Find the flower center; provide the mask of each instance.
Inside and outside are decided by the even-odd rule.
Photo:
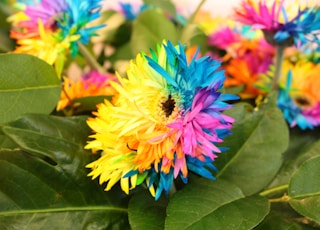
[[[169,95],[167,100],[166,101],[161,103],[162,105],[162,109],[164,112],[166,117],[169,117],[172,113],[175,107],[175,100],[171,98],[173,97],[170,95]]]
[[[299,96],[300,97],[296,97],[295,100],[297,104],[303,107],[306,107],[311,105],[311,103],[307,98]]]

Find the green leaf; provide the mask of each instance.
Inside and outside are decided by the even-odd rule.
[[[178,38],[177,31],[173,23],[168,19],[167,19],[165,15],[161,13],[156,10],[147,10],[142,12],[133,23],[131,40],[131,44],[133,55],[134,55],[142,51],[149,52],[150,49],[156,49],[157,44],[161,44],[165,40],[170,40],[173,44],[177,44]]]
[[[129,42],[130,40],[131,33],[132,29],[132,23],[130,22],[125,22],[122,24],[117,28],[113,30],[108,30],[108,34],[106,36],[106,40],[105,38],[104,42],[108,43],[113,46],[117,48]],[[129,52],[131,51],[129,50],[128,50]]]
[[[310,159],[303,163],[292,177],[290,181],[289,188],[289,196],[296,199],[303,198],[311,196],[320,196],[320,156]]]
[[[14,49],[14,44],[13,40],[9,38],[9,31],[5,30],[0,28],[0,52],[4,52],[3,53],[11,51]]]
[[[159,200],[155,201],[151,194],[146,190],[140,192],[135,194],[130,201],[128,210],[130,226],[133,230],[138,229],[136,230],[145,229],[152,229],[156,230],[157,229],[161,230],[164,229],[166,213],[166,208],[168,203],[168,199],[162,196]]]
[[[202,54],[204,54],[208,51],[207,48],[207,37],[205,33],[200,29],[198,24],[188,24],[181,30],[180,40],[182,44],[187,44],[187,46],[194,46],[194,45],[199,47]]]
[[[167,217],[165,225],[166,229],[180,229],[183,225],[185,230],[198,224],[207,216],[212,213],[220,207],[227,204],[244,197],[242,191],[235,185],[223,180],[209,181],[208,179],[200,178],[195,181],[193,180],[181,190],[174,194],[168,206],[167,211]]]
[[[245,197],[240,188],[235,185],[223,180],[211,181],[202,178],[195,181],[191,181],[184,189],[176,193],[171,199],[167,209],[167,217],[165,227],[170,230],[179,229],[235,229],[250,229],[257,225],[267,215],[269,208],[268,202],[265,198],[257,196],[249,197]]]
[[[55,161],[60,157],[60,151],[64,152],[66,150],[71,151],[74,156],[78,152],[82,153],[82,155],[87,155],[87,151],[85,154],[83,149],[87,139],[91,132],[85,122],[87,117],[82,116],[71,118],[67,118],[36,114],[31,114],[23,116],[17,120],[2,126],[2,131],[16,143],[20,146],[20,148],[28,152],[48,157]]]
[[[288,190],[288,194],[290,198],[290,204],[296,211],[305,216],[313,220],[319,224],[320,222],[320,169],[320,156],[309,159],[304,163],[303,163],[295,173],[292,177],[290,181]]]
[[[285,202],[280,202],[282,203],[271,203],[271,209],[269,213],[266,217],[255,229],[258,230],[310,230],[317,226],[315,224],[309,221],[305,218],[292,209],[290,205],[289,204]]]
[[[14,142],[2,132],[1,128],[0,130],[0,149],[14,149],[18,147],[18,145]]]
[[[320,155],[320,144],[319,137],[320,139],[320,134],[319,130],[302,130],[297,127],[290,129],[290,143],[288,149],[284,154],[284,163],[279,172],[275,178],[269,186],[270,187],[274,187],[289,183],[289,181],[294,173],[302,163],[311,158]]]
[[[114,202],[116,198],[102,191],[97,185],[83,175],[85,170],[79,175],[75,175],[71,171],[80,165],[76,164],[69,169],[60,167],[63,162],[57,161],[58,165],[51,165],[22,151],[16,150],[17,151],[1,150],[0,155],[0,229],[50,229],[54,226],[55,229],[70,229],[105,228],[113,226],[122,225],[126,228],[126,208],[122,207]],[[77,162],[79,158],[72,158]],[[61,153],[61,158],[65,156]]]
[[[10,35],[9,37],[11,25],[10,24],[7,20],[7,17],[12,14],[14,13],[9,10],[13,10],[8,5],[8,3],[4,3],[0,2],[0,52],[8,52],[14,49],[14,43],[12,39],[10,39]]]
[[[53,68],[43,61],[30,55],[20,54],[0,54],[0,105],[1,109],[0,116],[0,124],[15,119],[23,114],[30,113],[37,113],[48,114],[55,108],[60,96],[60,82]]]
[[[219,208],[208,216],[206,217],[204,221],[201,221],[201,225],[203,224],[209,226],[214,226],[214,229],[219,229],[223,230],[228,229],[251,229],[257,225],[262,221],[269,211],[269,205],[268,200],[262,197],[255,195],[257,196],[246,197],[235,201],[225,205]]]
[[[264,221],[261,225],[254,229],[257,230],[309,230],[314,229],[314,228],[302,225],[300,225],[290,220],[285,219],[277,215],[273,215],[269,217],[268,217],[266,221]]]
[[[238,95],[242,92],[243,92],[245,88],[245,84],[241,84],[243,85],[236,86],[226,87],[225,89],[225,93],[228,94],[234,94]]]
[[[286,149],[288,145],[289,138],[288,128],[282,114],[273,101],[270,101],[258,110],[247,111],[244,106],[238,107],[227,114],[233,117],[233,113],[241,119],[236,121],[232,129],[232,135],[228,136],[223,144],[231,150],[220,154],[215,164],[220,171],[218,177],[229,181],[236,184],[241,188],[245,195],[251,195],[256,193],[268,185],[279,169],[283,161],[282,154]],[[240,111],[244,114],[239,116]]]
[[[80,114],[86,112],[90,112],[94,110],[97,110],[97,104],[103,103],[105,99],[106,100],[110,100],[113,98],[110,96],[89,96],[87,97],[77,98],[73,100],[74,105],[75,107],[73,112],[75,113],[73,114]]]
[[[122,45],[123,46],[118,47],[112,55],[108,57],[108,60],[114,65],[116,61],[123,60],[129,60],[133,58],[135,58],[134,57],[131,51],[131,46],[129,42]]]
[[[82,149],[86,139],[91,132],[85,124],[85,117],[69,118],[63,118],[44,115],[28,115],[3,127],[4,133],[17,143],[22,150],[11,151],[7,150],[0,150],[0,229],[16,228],[21,229],[52,229],[52,225],[57,229],[107,229],[124,229],[128,228],[126,203],[123,194],[117,187],[109,192],[104,192],[102,187],[96,181],[92,181],[87,175],[89,171],[84,166],[94,160],[94,156],[89,152]]]

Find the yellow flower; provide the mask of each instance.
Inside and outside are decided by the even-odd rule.
[[[112,74],[104,75],[95,70],[90,72],[82,78],[79,78],[76,82],[68,78],[64,78],[64,81],[62,86],[63,88],[60,99],[57,106],[57,111],[62,110],[68,106],[70,106],[73,100],[77,98],[81,98],[91,96],[115,96],[116,90],[111,86],[110,81],[117,81],[116,77]]]
[[[14,51],[16,53],[23,53],[33,55],[45,61],[51,65],[54,64],[59,78],[61,75],[62,70],[65,62],[66,56],[69,52],[70,46],[71,41],[75,41],[78,40],[79,35],[74,35],[66,38],[60,41],[54,37],[59,35],[58,33],[46,32],[46,31],[41,20],[38,20],[39,28],[39,36],[33,37],[23,37],[17,41],[17,45],[18,45]]]

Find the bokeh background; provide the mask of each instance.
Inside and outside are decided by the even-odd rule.
[[[217,15],[226,16],[230,14],[233,7],[237,5],[241,0],[207,0],[203,6],[201,10],[210,11],[213,15]],[[186,12],[193,12],[194,10],[201,0],[172,0],[176,5],[178,7],[182,10]],[[297,4],[297,2],[301,3],[303,2],[307,2],[307,3],[311,2],[315,4],[320,4],[320,0],[285,0],[286,4]],[[105,7],[109,7],[116,8],[118,7],[118,1],[110,0],[106,1],[105,2]],[[122,2],[133,3],[140,3],[143,1],[141,0],[122,0]],[[269,1],[271,0],[267,0],[265,1]]]

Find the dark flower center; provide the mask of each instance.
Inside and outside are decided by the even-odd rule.
[[[162,102],[162,109],[165,113],[166,117],[169,117],[172,113],[175,107],[175,101],[176,100],[172,99],[171,95],[169,95],[167,100],[164,102]]]
[[[303,106],[307,106],[311,105],[310,101],[306,98],[302,97],[296,97],[295,100],[298,105]]]

